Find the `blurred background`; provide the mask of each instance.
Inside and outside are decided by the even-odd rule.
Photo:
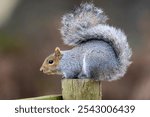
[[[61,18],[63,14],[70,11],[79,5],[80,3],[86,0],[0,0],[0,99],[14,99],[32,97],[45,95],[52,94],[61,94],[61,76],[56,76],[52,75],[48,76],[39,71],[41,65],[46,56],[53,52],[54,48],[57,46],[64,50],[69,48],[63,44],[59,30],[61,26]],[[114,26],[119,27],[127,34],[129,43],[133,51],[132,61],[133,62],[124,78],[118,81],[108,82],[103,82],[103,99],[150,99],[150,33],[150,0],[93,0],[93,3],[97,6],[103,8],[105,12],[110,18],[108,22],[109,24]]]

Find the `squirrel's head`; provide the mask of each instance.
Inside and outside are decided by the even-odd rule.
[[[42,72],[49,75],[50,74],[59,74],[58,67],[60,61],[62,57],[62,54],[59,48],[57,47],[56,46],[54,53],[48,56],[44,61],[40,69],[40,71],[44,71]]]

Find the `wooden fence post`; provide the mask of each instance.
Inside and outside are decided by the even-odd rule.
[[[63,100],[101,100],[102,98],[102,83],[100,81],[96,81],[89,79],[62,79],[62,92]]]

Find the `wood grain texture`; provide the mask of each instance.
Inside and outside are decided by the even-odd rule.
[[[63,100],[101,100],[102,98],[102,83],[100,81],[96,81],[88,79],[62,79],[62,92]]]

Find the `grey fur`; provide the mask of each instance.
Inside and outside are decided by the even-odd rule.
[[[64,52],[64,56],[62,61],[66,59],[66,56],[69,56],[69,60],[73,56],[81,56],[82,59],[74,61],[72,64],[68,62],[68,70],[73,69],[69,66],[71,65],[78,66],[76,70],[82,71],[82,73],[80,73],[80,77],[84,76],[89,77],[93,74],[94,74],[95,79],[102,80],[114,80],[118,79],[124,75],[127,69],[127,67],[131,64],[130,60],[132,53],[131,49],[129,47],[126,36],[122,31],[106,24],[107,16],[104,15],[102,9],[97,8],[92,4],[84,3],[86,4],[81,4],[81,6],[75,10],[75,12],[63,16],[62,21],[63,26],[61,29],[61,33],[63,37],[64,43],[68,45],[77,46],[71,51]],[[86,68],[83,63],[83,62],[83,57],[86,62]],[[98,73],[96,73],[91,69],[96,69]],[[87,71],[85,74],[85,69],[83,71],[83,67],[85,67]],[[95,40],[99,40],[98,44],[95,43]],[[65,69],[63,68],[62,67],[63,70],[67,69],[65,65]],[[99,63],[99,66],[95,65]],[[79,77],[79,73],[77,76]],[[84,51],[87,50],[89,51]],[[73,76],[76,74],[72,75]]]
[[[73,13],[67,14],[62,17],[62,21],[63,27],[61,28],[61,32],[63,36],[64,41],[65,43],[71,45],[75,45],[73,44],[75,43],[71,44],[75,37],[78,36],[79,31],[80,32],[86,31],[85,30],[98,25],[99,24],[104,24],[107,20],[108,19],[106,15],[104,15],[102,9],[98,8],[97,8],[92,4],[84,3],[86,4],[81,4],[79,8],[76,9]],[[71,40],[67,38],[72,38],[72,40]],[[77,41],[76,38],[75,40]],[[73,39],[72,37],[73,35]]]

